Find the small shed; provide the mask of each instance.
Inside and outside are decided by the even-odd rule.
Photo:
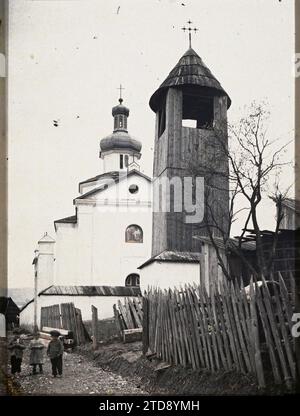
[[[19,319],[20,309],[10,297],[0,297],[0,314],[2,314],[5,316],[6,326],[7,330],[12,329],[19,326]]]

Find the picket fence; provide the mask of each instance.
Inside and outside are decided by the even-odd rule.
[[[212,288],[209,297],[205,288],[195,285],[186,285],[179,289],[167,290],[149,289],[143,299],[143,351],[156,354],[160,359],[168,363],[196,369],[206,369],[212,372],[223,370],[255,375],[261,389],[266,387],[266,381],[270,374],[276,384],[286,383],[287,388],[291,389],[296,379],[295,341],[291,334],[293,309],[291,298],[282,276],[278,274],[276,281],[272,278],[258,282],[252,278],[247,290],[236,283],[225,281]]]

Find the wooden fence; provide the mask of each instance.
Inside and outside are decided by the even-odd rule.
[[[115,320],[119,333],[122,333],[123,330],[130,329],[142,328],[143,326],[142,297],[136,298],[128,298],[126,297],[123,305],[119,299],[118,304],[113,306]]]
[[[41,327],[48,327],[60,329],[66,329],[73,332],[74,339],[77,345],[79,345],[87,341],[88,335],[83,323],[80,309],[75,308],[74,303],[63,303],[41,308]]]
[[[252,280],[248,288],[240,287],[236,284],[224,281],[217,287],[213,288],[209,297],[204,287],[193,285],[185,285],[184,288],[165,291],[158,289],[150,289],[143,299],[144,322],[143,347],[144,353],[149,350],[165,362],[195,369],[207,369],[214,373],[220,370],[234,370],[245,374],[250,373],[256,375],[259,386],[264,388],[269,373],[273,374],[274,383],[280,384],[284,383],[291,389],[296,378],[295,344],[291,334],[293,307],[283,279],[279,274],[276,284],[272,278],[270,282],[257,282]]]

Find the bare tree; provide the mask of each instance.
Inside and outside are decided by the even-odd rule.
[[[262,274],[267,275],[273,264],[276,251],[279,230],[283,217],[282,204],[288,193],[279,190],[278,180],[283,166],[289,164],[282,159],[289,143],[278,145],[278,140],[269,140],[268,135],[268,124],[269,114],[264,104],[257,105],[253,103],[250,108],[248,115],[240,120],[235,126],[228,126],[228,142],[227,138],[227,126],[216,125],[210,139],[206,143],[206,155],[205,164],[199,167],[196,160],[189,164],[191,175],[203,175],[205,179],[205,206],[206,214],[205,219],[199,228],[204,228],[216,252],[219,263],[226,277],[230,278],[228,267],[221,254],[219,241],[221,240],[225,249],[235,252],[252,274],[258,275]],[[268,196],[272,198],[277,208],[276,222],[271,250],[267,254],[264,250],[261,230],[258,218],[258,212],[261,206],[261,202]],[[243,246],[246,234],[252,225],[256,241],[256,255],[257,265],[255,266],[246,258]],[[232,225],[241,213],[245,214],[244,225],[239,236],[237,236],[234,245],[230,237]],[[272,181],[277,184],[275,190],[272,195],[268,195]]]

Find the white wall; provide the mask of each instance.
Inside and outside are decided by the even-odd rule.
[[[141,280],[141,290],[143,294],[145,290],[147,291],[148,286],[153,287],[160,287],[161,289],[165,289],[177,287],[178,288],[182,285],[189,283],[200,283],[200,268],[199,263],[191,263],[169,262],[159,262],[155,261],[140,270]]]
[[[37,321],[40,327],[41,307],[49,306],[57,304],[66,303],[73,303],[75,307],[81,310],[83,320],[92,320],[91,306],[93,305],[98,308],[98,318],[103,319],[110,318],[114,316],[113,311],[113,305],[116,304],[116,306],[119,299],[123,305],[124,301],[124,297],[110,296],[97,296],[93,297],[83,296],[39,296],[38,318]],[[33,325],[33,316],[34,304],[32,301],[20,314],[20,325]]]
[[[132,273],[140,273],[137,268],[151,256],[152,215],[150,203],[151,199],[151,182],[138,175],[132,175],[126,179],[106,190],[95,195],[88,200],[77,200],[78,215],[78,224],[57,224],[56,242],[57,241],[55,266],[56,270],[55,285],[124,285],[126,276]],[[125,243],[125,229],[131,224],[138,224],[143,230],[143,243]],[[131,184],[136,184],[139,188],[138,194],[130,194],[128,189]]]

